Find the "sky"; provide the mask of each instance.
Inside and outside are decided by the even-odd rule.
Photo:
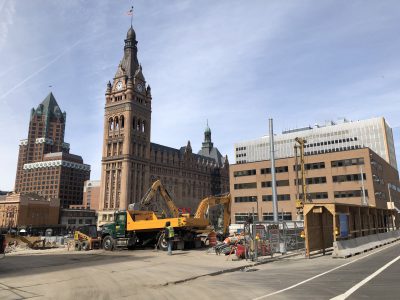
[[[234,143],[258,138],[268,133],[268,118],[273,118],[275,132],[345,117],[352,120],[384,116],[394,132],[398,163],[400,160],[400,38],[400,1],[294,0],[255,0],[251,1],[225,0],[216,1],[210,0],[135,0],[133,24],[138,42],[138,55],[147,83],[152,87],[152,124],[151,141],[176,148],[186,145],[189,139],[194,152],[200,150],[207,119],[211,128],[214,145],[234,163]],[[18,156],[19,140],[27,138],[30,109],[37,106],[51,90],[62,110],[67,112],[65,141],[71,144],[70,153],[81,155],[86,163],[91,165],[91,180],[100,178],[103,123],[106,83],[113,78],[123,54],[124,39],[130,26],[130,17],[126,15],[132,4],[127,0],[92,1],[76,0],[63,1],[37,0],[28,1],[0,0],[0,141],[0,190],[13,190]]]

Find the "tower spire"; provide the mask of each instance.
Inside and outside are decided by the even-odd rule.
[[[211,138],[211,130],[208,123],[208,118],[206,124],[206,127],[204,133],[204,142],[202,144],[202,149],[206,149],[210,152],[213,147],[213,144]]]

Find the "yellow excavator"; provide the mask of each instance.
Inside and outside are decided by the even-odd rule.
[[[225,236],[228,233],[230,221],[231,198],[230,193],[229,193],[217,196],[210,196],[205,198],[199,203],[198,207],[194,216],[195,219],[203,219],[207,218],[206,215],[205,215],[209,208],[219,205],[223,205],[224,207],[223,226],[223,232]]]

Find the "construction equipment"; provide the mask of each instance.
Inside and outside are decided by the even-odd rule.
[[[304,150],[304,146],[307,142],[306,140],[302,138],[296,137],[295,140],[299,145],[299,146],[295,145],[296,167],[296,177],[297,195],[296,204],[297,214],[301,219],[303,215],[303,210],[304,204],[307,200],[307,189],[305,171]],[[299,192],[299,187],[298,170],[299,172],[298,161],[297,151],[298,147],[300,150],[300,157],[302,188],[302,197],[300,197]]]
[[[231,201],[231,197],[230,193],[228,193],[223,195],[217,196],[210,196],[206,198],[203,199],[199,204],[195,214],[194,217],[199,219],[202,218],[206,218],[205,214],[208,209],[217,205],[224,205],[223,229],[224,236],[225,235],[229,234],[230,215]]]
[[[137,246],[155,245],[163,250],[167,250],[167,243],[164,234],[165,223],[169,221],[175,232],[174,243],[178,249],[183,249],[186,243],[196,247],[200,247],[201,241],[199,234],[211,231],[209,220],[203,216],[207,207],[216,205],[220,203],[225,205],[227,212],[230,207],[230,195],[218,197],[207,197],[201,201],[194,217],[187,214],[180,215],[173,201],[160,182],[156,181],[146,195],[138,205],[130,205],[127,211],[117,211],[114,215],[114,222],[102,226],[102,234],[103,248],[106,250],[112,250],[117,247],[125,247],[131,249]],[[174,215],[173,217],[168,217],[157,215],[154,211],[148,210],[138,210],[145,205],[145,207],[158,189],[162,192],[163,197],[167,203],[169,208]],[[224,217],[224,224],[229,224],[228,211]]]
[[[155,181],[142,199],[139,204],[139,209],[137,210],[145,210],[149,207],[152,202],[151,201],[154,197],[158,191],[164,200],[170,212],[170,216],[173,217],[179,217],[179,211],[177,207],[175,205],[172,199],[172,198],[167,190],[162,184],[160,180],[156,180],[158,181]]]
[[[85,251],[95,249],[100,249],[101,247],[101,239],[98,237],[96,225],[85,225],[77,228],[77,229],[74,233],[74,247],[76,251],[80,251],[83,250]]]

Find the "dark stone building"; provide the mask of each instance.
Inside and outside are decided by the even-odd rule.
[[[64,142],[64,136],[66,121],[66,113],[62,112],[51,92],[36,109],[32,109],[30,118],[28,138],[20,142],[19,153],[15,186],[15,192],[22,194],[37,194],[47,199],[59,199],[61,207],[65,208],[72,204],[82,204],[83,190],[84,181],[90,179],[90,166],[85,164],[80,156],[69,153],[69,144]]]
[[[151,113],[152,99],[150,86],[147,84],[137,57],[137,44],[135,32],[131,26],[125,40],[124,55],[118,67],[112,83],[107,83],[105,111],[101,184],[100,196],[99,225],[111,220],[114,211],[127,208],[129,204],[139,201],[154,181],[159,178],[172,195],[178,207],[193,211],[202,198],[209,195],[229,191],[229,165],[227,157],[222,156],[211,140],[211,131],[207,124],[204,142],[202,148],[197,154],[193,153],[189,140],[186,146],[178,149],[152,143],[150,138],[151,130]]]

